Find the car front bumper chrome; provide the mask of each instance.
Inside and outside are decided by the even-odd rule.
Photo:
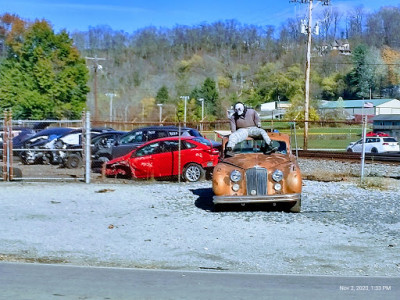
[[[246,203],[268,203],[291,202],[298,202],[301,198],[301,193],[296,193],[294,194],[286,194],[264,195],[257,195],[253,196],[247,195],[243,195],[221,196],[213,196],[213,203],[216,204],[241,203],[239,204]]]

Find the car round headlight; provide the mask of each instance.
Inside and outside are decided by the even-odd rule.
[[[235,182],[239,182],[237,181],[241,180],[241,173],[237,170],[235,170],[231,172],[230,177],[231,181]]]
[[[274,185],[274,189],[277,191],[280,191],[282,188],[281,184],[277,183]]]
[[[234,185],[233,183],[232,190],[235,192],[237,192],[240,188],[239,184],[235,183]]]
[[[274,171],[272,175],[272,179],[277,182],[281,181],[283,178],[283,173],[282,171],[277,169],[277,170]]]

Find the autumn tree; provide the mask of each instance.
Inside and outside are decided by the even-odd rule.
[[[49,24],[45,21],[37,21],[21,31],[21,24],[17,22],[15,31],[11,30],[7,42],[8,50],[7,58],[0,64],[0,108],[12,108],[14,117],[19,119],[72,118],[80,118],[82,111],[85,107],[86,103],[88,72],[86,66],[77,49],[73,46],[73,42],[65,31],[55,34]]]

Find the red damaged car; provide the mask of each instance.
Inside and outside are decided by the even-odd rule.
[[[208,140],[202,137],[170,137],[150,141],[142,145],[125,155],[114,159],[106,163],[105,175],[109,177],[139,178],[146,179],[154,178],[169,177],[181,175],[184,180],[192,182],[198,181],[202,179],[207,171],[211,173],[214,166],[218,163],[219,151],[212,147],[212,143]],[[179,148],[179,140],[182,141]]]

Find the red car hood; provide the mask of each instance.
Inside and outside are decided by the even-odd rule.
[[[128,159],[129,158],[131,153],[127,154],[129,155],[123,155],[125,156],[118,157],[107,162],[106,165],[107,166],[112,165],[116,163],[120,163],[123,162],[127,163]]]

